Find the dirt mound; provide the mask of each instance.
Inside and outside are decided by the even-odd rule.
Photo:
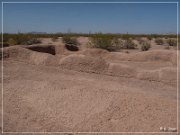
[[[89,56],[97,57],[98,56],[102,57],[108,53],[109,52],[103,49],[99,49],[91,48],[92,49],[87,49],[83,51],[82,50],[82,54]]]
[[[137,53],[133,55],[129,58],[130,60],[141,61],[163,61],[168,62],[166,61],[172,62],[173,58],[176,58],[177,56],[176,52],[172,51],[168,51],[164,50],[164,51],[157,50],[155,51],[149,51],[145,52]]]
[[[56,58],[53,56],[49,54],[42,53],[36,52],[32,52],[29,58],[28,63],[34,64],[37,65],[48,65],[53,66],[51,65],[56,65],[57,61],[56,63]]]
[[[130,77],[135,77],[137,73],[136,69],[134,69],[124,64],[110,63],[108,69],[108,74],[113,76],[117,76]]]
[[[27,61],[25,60],[30,57],[30,55],[31,51],[25,48],[23,48],[19,46],[11,46],[13,47],[8,47],[3,49],[3,51],[1,48],[1,58],[2,56],[2,50],[3,52],[3,58],[11,58],[16,59],[23,60]]]
[[[164,68],[160,69],[160,74],[159,72],[160,78],[160,80],[164,82],[172,82],[170,83],[175,82],[177,82],[177,68],[172,68],[166,67],[168,68]]]
[[[148,71],[143,71],[138,73],[137,76],[137,78],[143,80],[156,81],[160,81],[159,72],[159,70],[151,70],[153,71],[146,70]]]
[[[108,66],[108,63],[104,60],[101,58],[95,58],[88,56],[87,56],[80,54],[72,54],[72,55],[65,57],[60,60],[60,64],[62,68],[73,70],[85,72],[98,73],[103,73],[107,70]]]
[[[159,50],[153,50],[155,51],[150,51],[134,53],[130,54],[116,53],[117,52],[113,53],[110,53],[105,56],[108,60],[117,61],[131,61],[146,62],[157,61],[166,62],[170,62],[175,65],[177,64],[177,53],[175,51]]]
[[[175,52],[169,51],[152,51],[133,54],[110,53],[101,49],[89,49],[85,51],[76,53],[71,52],[66,50],[65,46],[54,46],[53,48],[56,55],[52,55],[51,53],[42,53],[42,51],[47,52],[53,51],[48,46],[40,48],[40,46],[31,46],[27,49],[19,46],[12,46],[14,47],[3,48],[3,58],[9,58],[35,65],[58,66],[66,69],[84,72],[103,74],[110,75],[110,76],[129,77],[138,79],[142,80],[155,81],[171,83],[175,83],[177,79],[177,71],[176,67],[166,67],[154,69],[147,69],[139,68],[136,66],[128,65],[127,63],[122,64],[121,62],[126,60],[131,61],[136,61],[141,62],[146,65],[145,60],[150,61],[162,61],[166,62],[168,61],[174,63],[176,59],[174,60],[175,56]],[[116,61],[116,63],[109,60],[108,62],[102,56],[107,56],[112,55]]]
[[[137,78],[142,80],[157,81],[167,83],[171,83],[175,84],[173,83],[177,82],[177,68],[172,68],[168,67],[166,68],[162,68],[155,70],[150,70],[142,71],[137,74]]]
[[[20,61],[36,65],[57,65],[57,58],[55,56],[48,53],[42,53],[40,52],[32,51],[29,49],[18,46],[14,46],[12,47],[4,48],[3,51],[3,56],[5,59],[8,58],[16,60],[16,61]],[[2,51],[1,49],[1,53],[2,55]]]

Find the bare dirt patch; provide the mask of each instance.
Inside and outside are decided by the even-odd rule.
[[[71,52],[60,46],[53,46],[55,54],[49,53],[52,49],[43,50],[35,48],[31,49],[16,46],[14,47],[8,47],[3,49],[4,57],[4,107],[4,131],[15,132],[41,132],[45,131],[54,132],[66,132],[70,131],[87,132],[158,132],[161,126],[172,127],[176,127],[177,121],[177,94],[176,87],[177,83],[176,76],[177,72],[176,68],[177,64],[175,60],[177,52],[169,50],[163,50],[143,52],[128,54],[120,53],[122,52],[114,53],[109,52],[99,49],[91,49],[75,52]]]

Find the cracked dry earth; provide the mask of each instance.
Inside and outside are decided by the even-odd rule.
[[[4,85],[3,94],[3,99],[4,103],[3,110],[4,114],[3,125],[3,131],[6,132],[160,132],[159,127],[177,127],[177,92],[176,81],[171,82],[163,75],[165,81],[156,80],[156,77],[148,76],[151,72],[144,78],[140,77],[139,72],[142,69],[146,69],[146,71],[156,71],[162,68],[168,68],[172,69],[176,67],[176,65],[161,61],[145,62],[133,60],[134,61],[122,61],[118,59],[111,58],[110,54],[106,54],[106,61],[110,63],[103,73],[95,72],[91,72],[97,68],[91,68],[86,72],[83,66],[85,65],[84,60],[79,65],[79,70],[77,67],[77,63],[73,64],[76,66],[70,65],[71,69],[67,63],[70,62],[69,55],[73,55],[73,61],[81,58],[81,56],[86,54],[65,54],[52,56],[62,60],[68,58],[66,62],[57,62],[56,65],[45,65],[41,63],[33,63],[28,60],[31,56],[22,55],[21,52],[20,57],[14,58],[8,55],[8,58],[4,58],[3,65],[4,69],[3,76]],[[120,72],[119,71],[112,74],[110,74],[109,70],[117,71],[119,68],[112,68],[112,63],[117,64],[119,63],[128,66],[127,68],[137,69],[135,73],[133,71],[131,76],[127,76]],[[46,53],[35,52],[31,50],[27,50],[31,53],[45,54]],[[167,77],[172,79],[173,72],[170,72]],[[120,65],[119,70],[126,72]],[[18,57],[19,56],[18,52],[14,51]],[[20,60],[23,56],[24,60]],[[74,58],[78,55],[77,59]],[[162,75],[164,72],[160,72]],[[154,79],[148,79],[152,77]]]

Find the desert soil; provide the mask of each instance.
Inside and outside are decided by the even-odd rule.
[[[176,60],[177,54],[175,50],[153,50],[145,52],[140,52],[127,54],[120,52],[113,53],[98,49],[86,49],[82,51],[74,52],[69,51],[61,46],[54,45],[55,55],[47,53],[34,51],[27,48],[19,46],[4,48],[3,69],[3,131],[6,132],[160,132],[159,127],[177,127],[177,62]]]

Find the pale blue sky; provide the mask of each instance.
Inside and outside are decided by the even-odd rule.
[[[85,33],[92,32],[115,33],[129,33],[138,34],[142,33],[149,34],[155,33],[162,34],[172,33],[176,33],[177,29],[177,3],[155,4],[107,4],[52,4],[14,4],[4,3],[4,32],[12,33],[21,32],[30,32],[34,31],[39,32],[47,32],[51,33],[62,32],[66,32],[69,30],[72,32],[81,32]]]

